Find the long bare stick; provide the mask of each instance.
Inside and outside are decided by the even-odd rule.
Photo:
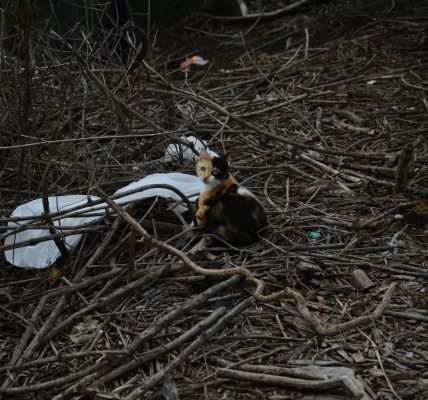
[[[272,302],[287,297],[294,300],[298,309],[301,314],[311,325],[315,332],[323,336],[332,336],[344,331],[367,324],[378,319],[389,305],[392,296],[396,288],[395,282],[389,286],[382,301],[375,310],[371,314],[329,327],[325,327],[320,320],[309,311],[303,296],[299,293],[289,288],[267,295],[262,295],[266,285],[265,282],[257,278],[246,268],[239,267],[217,270],[203,268],[190,259],[187,255],[178,249],[170,245],[150,236],[144,228],[123,209],[112,200],[97,186],[96,189],[99,194],[113,210],[147,241],[152,245],[180,258],[184,264],[197,273],[208,277],[223,278],[238,275],[243,277],[248,281],[254,284],[256,288],[254,295],[255,299],[262,302]]]
[[[236,284],[239,279],[238,275],[212,286],[208,289],[179,306],[173,309],[159,318],[149,327],[142,332],[128,345],[123,350],[123,355],[117,357],[117,359],[113,360],[110,365],[99,364],[99,369],[92,373],[88,372],[85,376],[53,398],[53,400],[62,400],[71,398],[84,387],[88,385],[112,371],[117,367],[124,364],[128,358],[133,357],[137,352],[141,350],[142,346],[149,341],[154,338],[159,331],[190,311],[196,309],[217,293]]]
[[[254,303],[252,298],[247,298],[236,306],[231,310],[210,328],[204,332],[187,347],[163,369],[150,378],[149,380],[140,386],[128,395],[124,400],[134,400],[142,398],[142,394],[161,381],[165,374],[175,368],[187,359],[192,353],[203,345],[210,337],[219,332],[219,331],[230,319],[239,314]]]
[[[217,368],[216,373],[217,377],[222,378],[226,378],[240,381],[240,380],[252,382],[257,382],[258,384],[273,385],[279,387],[291,388],[301,390],[321,391],[341,387],[343,387],[349,391],[354,397],[361,398],[361,393],[354,390],[353,386],[349,384],[349,378],[345,376],[338,377],[322,380],[309,380],[263,373],[259,373],[223,368]]]
[[[258,301],[265,302],[275,301],[288,296],[290,289],[288,288],[270,295],[264,295],[262,294],[265,287],[265,282],[254,277],[246,268],[238,267],[221,270],[207,269],[201,267],[192,260],[184,253],[178,249],[149,235],[147,231],[121,207],[119,206],[112,200],[97,186],[96,189],[99,194],[114,211],[124,220],[150,244],[163,250],[170,254],[175,256],[181,259],[185,265],[192,269],[195,272],[202,275],[214,278],[224,278],[238,275],[243,277],[252,283],[256,285],[256,290],[254,296]]]

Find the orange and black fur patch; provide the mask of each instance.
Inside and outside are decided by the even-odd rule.
[[[200,156],[197,167],[198,176],[205,182],[207,188],[200,195],[197,218],[205,227],[207,231],[225,240],[233,245],[241,246],[253,243],[259,240],[259,232],[268,226],[268,220],[265,211],[260,203],[252,193],[245,189],[240,187],[236,180],[228,171],[229,156],[219,157],[210,157],[205,150],[201,150]]]

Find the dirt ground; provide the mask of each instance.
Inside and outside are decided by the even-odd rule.
[[[345,399],[426,399],[428,395],[428,139],[428,1],[379,1],[303,1],[301,7],[274,17],[234,18],[197,14],[164,31],[149,34],[152,47],[142,67],[132,71],[102,43],[74,39],[71,48],[56,38],[33,34],[32,76],[26,81],[26,63],[4,50],[0,107],[4,111],[0,128],[0,213],[3,228],[16,205],[43,196],[44,187],[50,195],[77,193],[96,194],[95,183],[107,194],[150,173],[179,171],[194,175],[194,163],[180,159],[164,162],[165,148],[182,136],[195,136],[206,141],[212,150],[231,153],[233,176],[257,195],[268,213],[270,227],[256,244],[240,249],[226,245],[209,249],[209,258],[191,253],[203,233],[183,231],[183,222],[190,222],[190,211],[182,222],[162,200],[151,199],[133,206],[128,212],[157,240],[140,240],[125,221],[112,214],[86,229],[80,246],[56,264],[61,276],[52,280],[52,269],[26,270],[13,267],[0,255],[0,396],[5,399],[293,399],[316,400]],[[251,12],[271,12],[292,2],[248,2]],[[194,54],[209,60],[208,64],[180,71],[180,63]]]

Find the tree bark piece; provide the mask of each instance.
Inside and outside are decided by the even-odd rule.
[[[350,282],[353,287],[358,290],[364,290],[370,287],[374,286],[374,284],[364,271],[360,269],[356,269],[351,273],[350,278]]]
[[[409,142],[403,149],[400,154],[398,163],[397,168],[397,172],[395,184],[395,193],[400,193],[404,191],[407,187],[408,179],[409,165],[412,160],[413,156],[413,145]]]

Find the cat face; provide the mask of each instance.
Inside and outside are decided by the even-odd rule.
[[[230,158],[228,154],[222,157],[211,157],[204,148],[199,153],[199,159],[197,163],[196,169],[198,177],[205,183],[215,183],[216,180],[220,180],[228,178],[228,165]]]
[[[208,182],[208,181],[211,176],[211,175],[213,168],[212,161],[209,159],[199,159],[199,160],[196,167],[197,175],[203,182]]]

